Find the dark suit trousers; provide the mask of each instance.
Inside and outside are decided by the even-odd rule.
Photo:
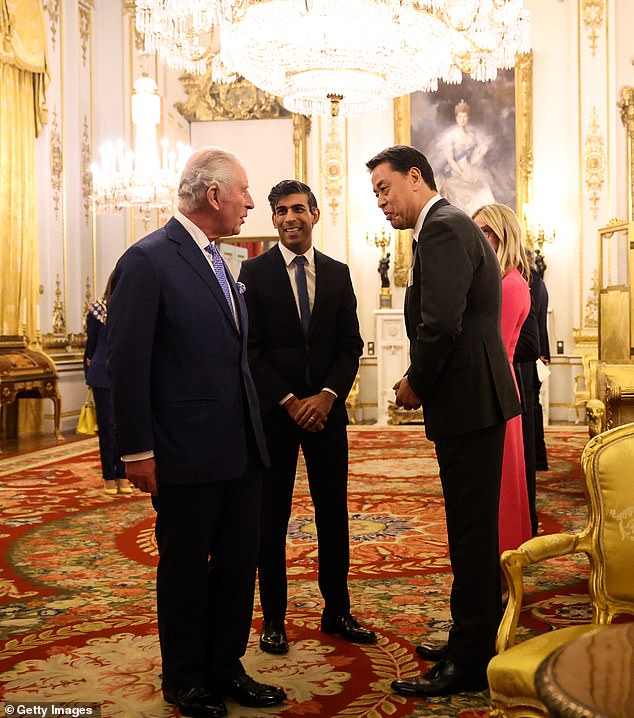
[[[125,464],[121,459],[116,444],[113,414],[109,389],[96,387],[92,387],[97,417],[101,466],[104,480],[112,480],[126,477]]]
[[[282,407],[274,408],[265,420],[265,430],[272,467],[264,473],[262,502],[260,554],[258,564],[259,589],[264,618],[284,618],[287,606],[286,539],[300,445],[306,462],[309,487],[314,507],[318,541],[318,580],[326,611],[336,613],[349,611],[350,603],[347,582],[349,566],[349,541],[347,495],[348,467],[347,416],[343,405],[334,405],[322,432],[312,433],[301,430]]]
[[[242,675],[244,671],[240,660],[246,650],[252,618],[259,531],[259,504],[261,488],[261,467],[250,461],[244,474],[234,479],[204,484],[160,484],[158,497],[152,498],[157,514],[155,530],[159,552],[157,576],[157,608],[164,681],[171,688],[217,687]]]
[[[449,634],[449,658],[466,672],[484,677],[488,661],[495,653],[495,637],[502,613],[498,541],[498,512],[505,429],[505,423],[467,434],[436,441],[436,449],[445,504],[448,537],[453,579],[450,602],[453,625]]]

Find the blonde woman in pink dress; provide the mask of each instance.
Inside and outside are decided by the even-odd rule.
[[[474,213],[473,217],[497,253],[502,273],[502,299],[501,330],[511,369],[515,349],[520,330],[530,310],[529,266],[521,236],[521,228],[516,215],[507,205],[493,203],[483,206]],[[514,549],[532,536],[525,469],[521,415],[507,421],[504,450],[499,509],[499,554],[508,549]]]

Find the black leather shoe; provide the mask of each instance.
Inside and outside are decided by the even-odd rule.
[[[428,643],[424,643],[416,646],[416,653],[422,658],[427,661],[436,662],[440,661],[448,655],[448,648],[447,644],[438,646]]]
[[[264,619],[259,644],[262,651],[273,654],[284,654],[288,652],[289,647],[284,625],[284,619],[272,618],[270,619]]]
[[[336,634],[349,641],[354,643],[373,644],[377,642],[376,634],[372,631],[361,626],[357,620],[349,613],[341,614],[332,616],[328,615],[324,612],[321,622],[321,631],[328,634]]]
[[[393,681],[391,686],[394,691],[404,696],[426,697],[443,696],[464,692],[473,692],[485,690],[488,686],[485,669],[477,673],[465,673],[446,657],[423,675],[412,679],[401,679]]]
[[[226,696],[231,698],[245,707],[269,707],[281,704],[286,698],[286,694],[284,690],[278,687],[273,686],[260,683],[256,681],[248,675],[245,674],[225,685],[222,693]]]
[[[200,687],[171,691],[163,685],[163,696],[165,701],[170,704],[176,705],[181,715],[194,718],[221,718],[227,715],[227,709],[221,698],[206,688]]]

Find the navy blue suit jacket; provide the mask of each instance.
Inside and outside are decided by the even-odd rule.
[[[174,217],[166,225],[143,238],[125,252],[115,268],[108,311],[108,369],[120,450],[123,455],[153,450],[156,459],[158,481],[168,483],[195,483],[236,478],[244,472],[248,458],[248,432],[254,437],[260,460],[266,465],[268,460],[256,392],[248,366],[247,353],[248,322],[246,308],[228,269],[227,273],[239,317],[239,330],[213,271],[194,239]]]

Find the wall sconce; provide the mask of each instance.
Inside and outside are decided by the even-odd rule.
[[[391,235],[386,233],[385,228],[381,228],[380,235],[375,233],[372,237],[369,233],[366,233],[366,243],[370,246],[374,246],[382,251],[378,266],[378,272],[380,276],[381,284],[379,299],[379,308],[392,308],[392,297],[388,273],[389,267],[390,253],[385,251],[390,246],[392,239]]]
[[[542,224],[534,225],[532,206],[528,202],[524,207],[524,224],[526,228],[526,240],[525,244],[530,248],[534,248],[534,259],[536,267],[542,280],[547,267],[543,253],[543,245],[546,243],[554,243],[556,235],[556,230],[546,231]]]

